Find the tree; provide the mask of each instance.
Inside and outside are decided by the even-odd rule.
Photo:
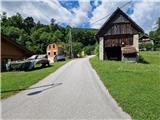
[[[55,21],[56,21],[53,17],[51,20],[51,25],[55,25]]]
[[[160,17],[159,17],[156,23],[157,24],[157,28],[160,29]]]
[[[54,22],[56,22],[56,19],[52,18],[51,21],[50,26],[49,24],[50,31],[54,32],[58,29],[59,29],[58,25]]]
[[[53,33],[53,39],[52,37],[53,42],[58,43],[62,40],[63,40],[63,33],[62,35],[61,31],[57,30]]]
[[[73,40],[77,42],[81,42],[84,46],[93,45],[96,43],[95,32],[90,30],[82,29],[72,29],[72,34],[73,32],[72,37],[73,35]]]
[[[24,19],[24,28],[26,32],[30,35],[32,27],[34,27],[35,23],[34,24],[34,19],[32,17],[28,17]]]
[[[31,41],[30,38],[30,36],[28,34],[24,33],[22,34],[21,34],[17,40],[18,43],[28,48],[27,43],[27,41]]]
[[[91,45],[93,46],[89,45],[84,47],[84,51],[86,55],[90,55],[94,54],[95,46]]]
[[[8,18],[8,22],[9,26],[19,27],[17,28],[22,29],[24,27],[23,20],[23,19],[20,13],[15,13],[17,14]]]
[[[73,49],[72,53],[73,51],[73,57],[79,57],[76,55],[80,54],[83,47],[82,43],[78,42],[73,42],[72,49],[73,47],[72,51]]]
[[[154,44],[154,49],[156,50],[160,50],[160,18],[158,18],[157,23],[157,29],[155,31],[151,31],[149,34],[150,37],[153,38]]]
[[[2,33],[3,33],[8,36],[14,39],[18,39],[22,32],[23,31],[19,29],[19,28],[11,26],[10,28],[9,26],[5,27],[3,25],[2,29]]]
[[[1,17],[1,23],[6,23],[7,21],[7,13],[3,11]]]

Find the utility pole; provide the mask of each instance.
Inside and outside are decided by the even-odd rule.
[[[72,40],[71,27],[69,30],[69,46],[70,58],[74,57],[73,56],[72,47]]]

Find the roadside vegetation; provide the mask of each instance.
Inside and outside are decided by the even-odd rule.
[[[78,54],[80,55],[83,50],[88,55],[93,53],[96,42],[96,39],[95,34],[97,30],[96,29],[78,28],[71,28],[70,26],[58,25],[55,19],[53,18],[51,19],[49,24],[43,24],[39,21],[35,22],[33,18],[29,16],[25,18],[22,17],[21,14],[17,13],[15,15],[8,17],[6,12],[3,12],[0,14],[1,18],[1,32],[7,36],[15,40],[20,44],[25,47],[29,50],[36,54],[45,54],[46,52],[46,48],[50,43],[54,43],[62,45],[64,49],[64,53],[66,57],[70,55],[70,51],[69,50],[71,41],[69,38],[70,34],[69,34],[71,29],[72,44],[73,50],[72,48],[73,56],[73,57],[77,57],[77,53]]]
[[[90,61],[93,67],[96,71],[107,88],[112,96],[113,96],[118,103],[123,109],[125,111],[131,115],[132,119],[149,120],[156,120],[160,119],[160,52],[156,51],[158,52],[141,52],[140,54],[147,63],[146,64],[138,63],[131,63],[116,61],[101,61],[96,57],[90,59]]]
[[[23,71],[19,72],[21,71],[7,72],[2,72],[1,75],[1,99],[6,98],[10,96],[15,94],[21,90],[23,90],[36,83],[41,80],[45,77],[49,75],[51,73],[55,71],[60,67],[66,63],[67,62],[69,61],[64,61],[66,62],[57,62],[53,64],[49,67],[48,67],[41,69],[40,70],[38,66],[37,69],[31,71],[25,72]]]
[[[160,50],[160,17],[158,17],[158,20],[156,22],[156,26],[154,31],[150,31],[149,34],[149,35],[153,40],[154,44],[153,48],[154,46],[154,50]],[[151,48],[151,46],[149,45],[147,45],[146,48]]]

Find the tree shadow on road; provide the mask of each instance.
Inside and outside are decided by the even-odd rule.
[[[28,88],[20,89],[9,90],[1,91],[1,93],[14,92],[26,90],[34,89],[38,88],[49,87],[47,88],[46,89],[46,90],[50,88],[55,87],[62,84],[63,83],[51,83],[53,84],[41,85],[43,86],[32,87]],[[44,88],[44,90],[45,90],[45,89]]]
[[[58,83],[54,84],[51,84],[50,87],[46,88],[45,89],[32,92],[28,93],[27,95],[29,96],[38,94],[43,92],[54,87],[61,85],[63,83]]]

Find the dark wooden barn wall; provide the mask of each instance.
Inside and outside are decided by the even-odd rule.
[[[115,35],[128,34],[134,34],[138,32],[132,27],[133,26],[129,23],[115,23],[117,24],[113,24],[109,27],[111,28],[104,34],[107,35]]]
[[[125,18],[125,17],[120,14],[117,14],[114,18],[112,23],[130,23],[130,21]]]
[[[133,35],[122,35],[120,36],[109,36],[105,37],[104,42],[104,47],[120,47],[128,45],[133,45]]]
[[[107,35],[113,35],[128,34],[134,34],[138,33],[138,32],[130,22],[130,20],[129,22],[126,18],[119,14],[118,13],[110,23],[108,26],[106,29],[107,29],[106,31],[105,33],[105,37]],[[107,30],[108,27],[109,29],[108,28]]]

